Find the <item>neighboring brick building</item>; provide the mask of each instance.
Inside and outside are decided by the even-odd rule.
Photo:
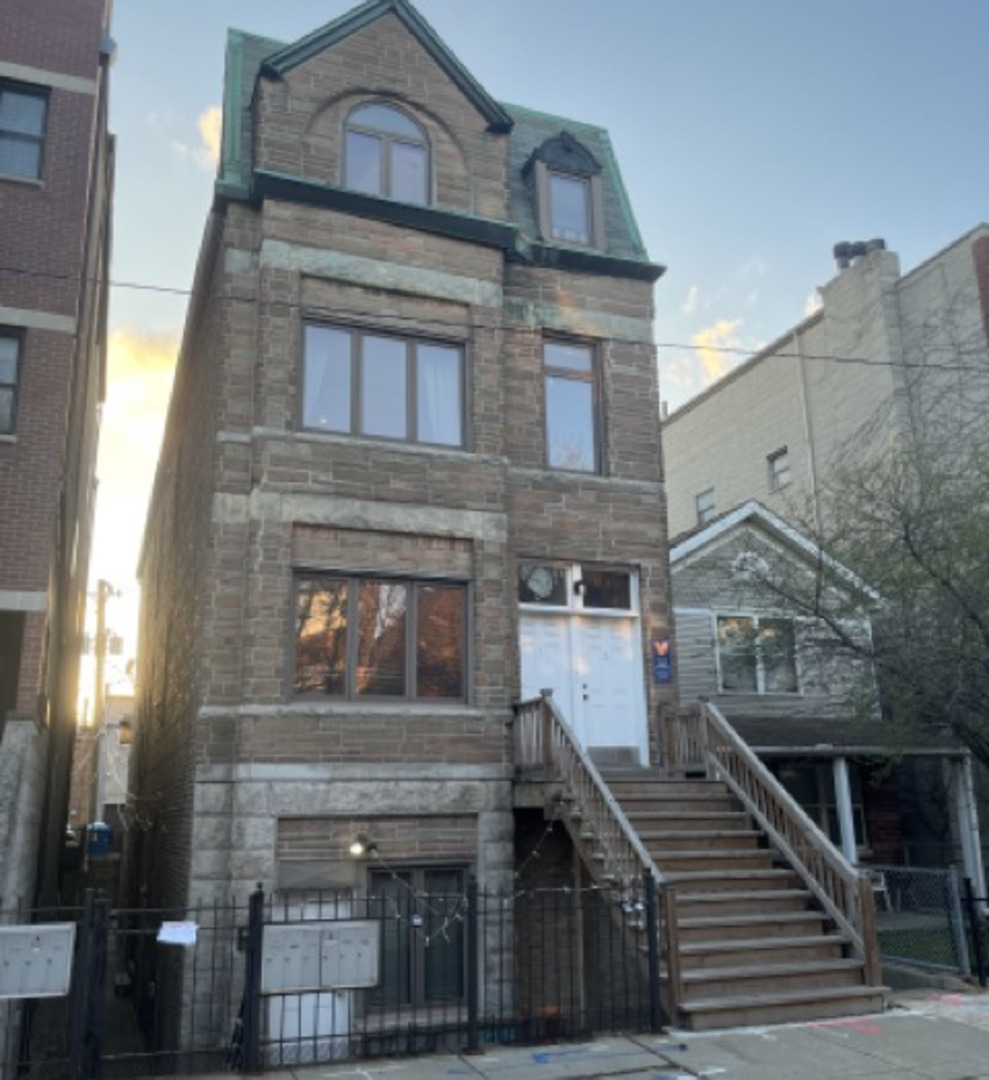
[[[50,899],[57,889],[57,865],[65,827],[76,703],[78,661],[92,525],[99,404],[104,396],[107,285],[114,145],[107,131],[107,81],[113,45],[108,36],[111,0],[34,0],[0,6],[0,371],[0,897],[3,906],[33,899],[39,836],[43,836],[39,890]]]
[[[231,31],[228,45],[222,158],[214,205],[207,222],[146,530],[134,757],[132,881],[165,903],[245,893],[259,881],[289,897],[306,887],[373,885],[374,867],[354,862],[347,849],[358,833],[375,839],[380,854],[428,893],[431,875],[476,875],[485,889],[510,888],[513,878],[513,773],[506,728],[515,698],[550,685],[590,753],[605,762],[646,762],[658,755],[660,719],[676,688],[646,678],[650,641],[671,635],[671,614],[651,290],[662,269],[647,260],[603,129],[494,102],[405,0],[374,0],[291,46]]]
[[[663,426],[663,445],[669,476],[669,526],[672,537],[755,498],[784,516],[806,517],[808,507],[817,512],[829,470],[838,463],[862,461],[903,442],[924,439],[953,440],[970,428],[982,431],[989,402],[989,225],[981,224],[901,277],[898,257],[879,242],[835,245],[839,273],[820,290],[822,308],[669,416]]]

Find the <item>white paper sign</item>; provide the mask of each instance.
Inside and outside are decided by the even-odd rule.
[[[198,925],[191,921],[174,921],[172,922],[163,922],[159,929],[157,939],[158,943],[178,945],[186,947],[196,946]]]

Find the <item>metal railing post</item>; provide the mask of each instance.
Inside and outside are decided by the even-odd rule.
[[[982,921],[979,915],[972,880],[966,876],[963,881],[963,895],[965,912],[967,917],[969,932],[972,940],[975,974],[981,987],[985,988],[987,984],[986,962]]]
[[[245,978],[243,1012],[243,1068],[245,1072],[260,1072],[262,1067],[260,1050],[261,1036],[260,1024],[261,1016],[261,974],[264,914],[264,891],[260,883],[250,897],[248,912],[248,928],[245,955]]]
[[[662,1027],[662,1007],[660,997],[660,957],[658,927],[659,911],[658,913],[656,882],[652,874],[647,872],[643,875],[644,897],[647,935],[649,1002],[650,1029],[654,1032],[659,1032]]]
[[[468,881],[466,922],[467,938],[467,1042],[464,1053],[477,1054],[481,1052],[479,1032],[479,888],[476,880],[472,875]]]
[[[79,939],[77,943],[72,981],[72,997],[69,1024],[69,1046],[70,1070],[73,1080],[86,1080],[86,1023],[89,1011],[89,1002],[91,991],[94,907],[94,890],[90,888],[85,890],[82,916],[78,927]]]

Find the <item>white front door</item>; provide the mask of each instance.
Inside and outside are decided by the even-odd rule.
[[[592,590],[573,589],[573,584],[591,576],[589,570],[579,567],[554,569],[554,573],[565,576],[564,584],[548,594],[548,579],[536,578],[540,592],[547,590],[549,604],[523,587],[520,591],[522,605],[520,620],[521,689],[523,698],[536,697],[542,689],[552,689],[555,702],[582,745],[599,761],[645,764],[648,759],[645,700],[639,615],[633,610],[635,577],[624,571],[629,580],[627,599],[602,596]],[[611,605],[595,612],[594,602]]]

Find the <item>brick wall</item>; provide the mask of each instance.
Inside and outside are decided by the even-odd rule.
[[[515,561],[536,555],[634,566],[641,570],[644,648],[651,633],[670,629],[655,359],[650,343],[651,289],[643,284],[507,264],[500,250],[317,207],[269,198],[259,206],[224,206],[206,246],[215,262],[199,275],[149,522],[135,765],[161,888],[199,895],[275,877],[278,845],[274,822],[288,817],[352,822],[357,797],[382,821],[406,815],[472,817],[476,872],[489,883],[504,881],[511,863],[510,760],[505,726],[519,685]],[[434,146],[437,207],[507,219],[506,146],[391,15],[286,74],[283,80],[262,80],[257,100],[256,164],[333,185],[339,181],[341,131],[357,85],[408,104]],[[294,573],[313,567],[353,573],[438,574],[469,581],[470,695],[466,705],[293,700]],[[309,319],[438,338],[463,345],[466,371],[465,446],[437,448],[299,430],[303,325]],[[542,328],[597,340],[606,469],[602,477],[562,476],[543,468]],[[664,699],[650,688],[651,713]]]

